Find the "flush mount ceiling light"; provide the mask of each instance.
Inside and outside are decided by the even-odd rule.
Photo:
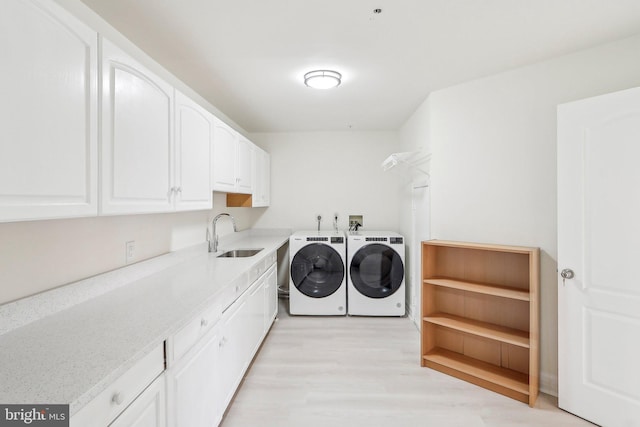
[[[316,70],[308,72],[304,76],[304,82],[306,86],[317,89],[327,89],[337,87],[341,82],[342,75],[336,71],[326,70]]]

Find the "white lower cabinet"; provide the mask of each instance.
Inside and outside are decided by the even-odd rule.
[[[217,426],[251,362],[277,314],[277,283],[276,254],[273,253],[252,268],[247,276],[247,281],[256,280],[242,293],[243,285],[237,284],[241,293],[224,311],[220,298],[188,322],[162,345],[156,347],[73,416],[70,427],[101,426],[122,427],[206,427]]]
[[[164,352],[164,345],[159,345],[145,356],[86,405],[73,415],[70,421],[70,427],[102,426],[111,425],[120,427],[127,426],[165,426],[165,416]]]
[[[220,336],[218,327],[214,327],[193,349],[168,370],[168,392],[171,403],[168,409],[169,426],[208,427],[216,426],[220,422],[222,414],[218,392],[218,385],[217,372],[219,364],[219,356]]]
[[[263,320],[264,320],[264,333],[267,333],[276,317],[278,309],[277,273],[276,265],[272,265],[265,275],[264,282],[264,308],[265,308]]]
[[[146,389],[133,402],[109,427],[166,427],[166,404],[165,381],[165,375],[162,374]]]
[[[248,326],[246,321],[248,312],[245,294],[224,313],[221,326],[222,331],[221,335],[219,361],[217,372],[219,389],[220,403],[224,412],[242,378],[244,372],[246,356],[246,349]]]
[[[247,304],[248,304],[247,317],[249,329],[248,331],[247,355],[247,359],[246,363],[249,364],[254,355],[261,343],[264,335],[264,315],[265,311],[264,300],[264,287],[266,275],[263,275],[258,279],[254,285],[251,293],[249,294]]]
[[[247,369],[274,319],[277,308],[276,268],[275,263],[261,275],[230,305],[224,310],[220,318],[215,316],[219,309],[219,301],[196,317],[171,338],[168,343],[169,367],[167,371],[168,409],[168,427],[209,427],[218,425],[229,403],[233,397]],[[198,328],[208,328],[206,333],[198,338]],[[254,267],[256,271],[264,271],[265,265]],[[188,351],[181,351],[188,346],[195,341]],[[273,258],[269,257],[267,262],[272,262]]]

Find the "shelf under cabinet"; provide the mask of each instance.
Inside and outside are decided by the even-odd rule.
[[[476,384],[493,390],[525,402],[527,402],[529,397],[529,380],[528,375],[471,358],[455,352],[439,348],[435,348],[423,356],[426,367],[427,366]]]
[[[453,329],[475,335],[514,345],[520,347],[529,348],[529,334],[528,332],[484,322],[469,319],[445,313],[438,313],[423,317],[424,321]]]
[[[516,288],[494,285],[490,285],[451,279],[443,278],[430,278],[423,281],[426,284],[473,292],[501,297],[525,301],[530,301],[530,293],[526,290]]]

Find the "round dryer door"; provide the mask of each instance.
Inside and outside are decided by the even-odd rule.
[[[292,280],[297,289],[305,295],[310,297],[319,298],[327,297],[337,291],[343,283],[344,277],[344,265],[342,259],[337,251],[331,247],[327,245],[319,243],[314,243],[303,247],[295,255],[291,263],[291,274]]]
[[[404,266],[400,255],[390,247],[380,244],[370,244],[359,249],[354,255],[350,265],[350,278],[353,285],[361,294],[373,298],[384,298],[389,296],[396,292],[401,286],[404,276]]]

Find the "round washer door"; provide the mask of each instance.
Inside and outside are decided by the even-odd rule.
[[[373,298],[384,298],[389,296],[396,292],[401,286],[404,276],[404,266],[401,258],[399,254],[387,245],[377,244],[370,244],[359,249],[353,257],[350,266],[350,278],[353,285],[361,294]]]
[[[337,291],[343,283],[344,277],[344,265],[342,259],[337,251],[333,248],[327,245],[319,243],[315,243],[302,247],[294,256],[291,263],[291,278],[296,288],[305,295],[310,297],[319,298],[327,297]]]

